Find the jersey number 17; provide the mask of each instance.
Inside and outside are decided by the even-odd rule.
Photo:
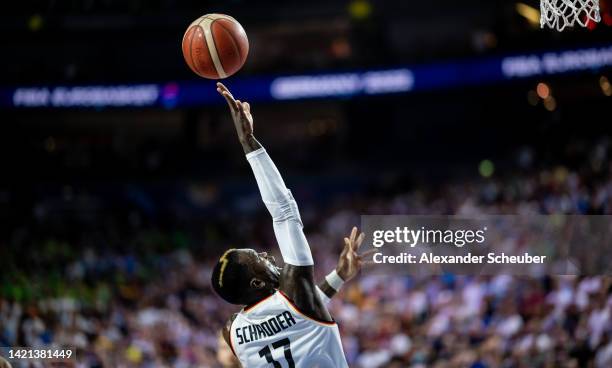
[[[295,364],[292,356],[289,338],[285,338],[275,342],[271,344],[273,349],[277,349],[284,346],[284,356],[287,361],[289,368],[295,368]],[[259,356],[266,359],[267,362],[272,364],[274,368],[282,368],[281,364],[277,361],[273,359],[271,350],[269,345],[267,345],[259,351]]]

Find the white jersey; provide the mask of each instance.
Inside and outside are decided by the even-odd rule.
[[[336,323],[316,320],[301,313],[295,305],[281,292],[278,291],[254,305],[240,311],[230,326],[230,345],[244,368],[316,368],[343,368],[348,367],[342,346],[338,327]]]

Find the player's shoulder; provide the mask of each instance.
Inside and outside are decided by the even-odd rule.
[[[240,313],[233,313],[228,320],[226,324],[226,325],[228,328],[232,326],[231,325],[235,319],[236,319],[239,314]]]
[[[227,321],[223,329],[222,330],[222,334],[225,341],[231,346],[230,338],[231,328],[232,325],[234,321],[238,316],[238,313],[233,313]]]
[[[224,327],[224,332],[227,331],[229,331],[231,328],[231,326],[236,318],[237,318],[238,314],[239,313],[233,313],[227,321]]]

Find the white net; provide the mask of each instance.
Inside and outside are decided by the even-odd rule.
[[[561,31],[565,28],[573,26],[577,23],[585,28],[589,21],[600,22],[599,0],[541,0],[541,15],[540,22],[542,28],[547,27]]]

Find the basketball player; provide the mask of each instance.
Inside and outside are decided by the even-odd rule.
[[[216,90],[227,100],[239,139],[253,172],[263,200],[273,219],[273,228],[285,265],[282,269],[276,266],[274,258],[251,249],[231,249],[225,252],[214,268],[211,280],[214,289],[226,302],[246,306],[229,321],[224,331],[224,337],[244,367],[262,367],[339,368],[348,367],[343,351],[338,328],[326,307],[325,300],[332,296],[344,282],[355,275],[364,260],[356,253],[365,236],[354,228],[349,238],[345,238],[345,246],[341,260],[348,262],[348,267],[339,267],[327,276],[319,287],[314,282],[314,263],[308,243],[303,232],[303,227],[296,202],[277,169],[265,150],[253,135],[253,120],[248,103],[235,100],[229,90],[219,82]]]
[[[362,262],[356,262],[356,260],[365,256],[369,251],[356,258],[352,250],[353,242],[345,242],[345,245],[340,255],[336,270],[343,280],[349,281],[357,275],[361,269]],[[217,354],[217,359],[223,368],[240,368],[240,364],[238,358],[234,355],[233,351],[228,342],[225,338],[224,334],[227,330],[219,332],[219,338]],[[328,304],[337,291],[329,286],[329,285],[325,280],[317,287],[324,292],[320,295],[325,304]],[[355,231],[355,237],[357,229],[352,230]]]

